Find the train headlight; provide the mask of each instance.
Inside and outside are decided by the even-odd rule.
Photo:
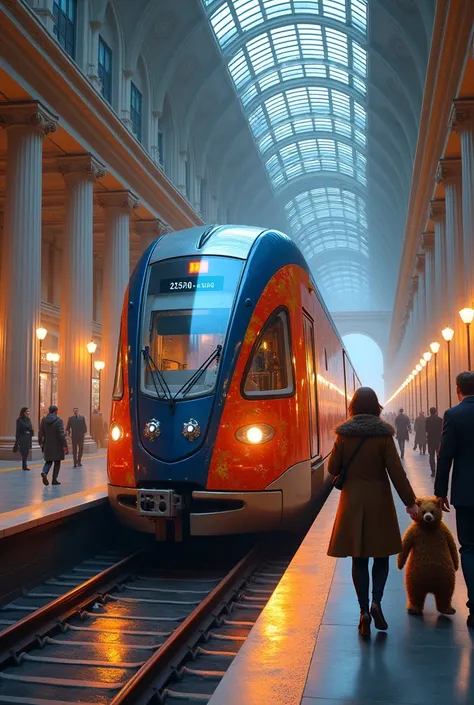
[[[273,427],[267,424],[253,424],[251,425],[245,426],[238,429],[235,435],[237,439],[241,442],[252,445],[256,445],[265,443],[271,440],[275,434]]]
[[[188,422],[183,424],[183,428],[182,433],[187,440],[191,442],[197,439],[201,434],[201,429],[198,422],[195,419],[191,418]]]
[[[161,434],[161,426],[159,421],[155,419],[152,419],[145,424],[144,433],[145,437],[152,441],[159,437]]]
[[[117,424],[115,423],[111,425],[110,432],[111,439],[114,441],[117,441],[121,439],[123,435],[123,431],[121,427]]]

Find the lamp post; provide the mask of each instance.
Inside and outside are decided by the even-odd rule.
[[[50,405],[54,404],[53,403],[53,363],[58,363],[61,356],[57,353],[49,352],[46,355],[46,360],[51,363],[50,375],[51,373],[50,392]]]
[[[92,379],[93,363],[92,358],[97,349],[97,345],[92,339],[87,345],[87,350],[90,356],[90,416],[89,423],[90,425],[90,420],[92,416],[92,408],[93,404],[92,399],[92,390],[93,392]]]
[[[419,410],[421,413],[422,407],[422,396],[421,379],[421,375],[418,377],[419,381],[419,390],[420,406]],[[416,366],[417,373],[421,373],[423,368],[421,364],[419,362]]]
[[[423,356],[420,360],[420,365],[421,363],[422,368],[425,368],[426,378],[426,383],[427,399],[428,397],[428,390],[427,371],[427,361],[426,361]],[[420,376],[420,400],[422,397],[422,392],[421,387],[422,383],[422,379]]]
[[[429,363],[432,357],[432,353],[428,351],[423,354],[423,355],[426,365],[425,369],[426,377],[426,406],[427,414],[426,414],[428,417],[429,407],[429,394],[428,373],[428,361]]]
[[[39,343],[39,351],[38,374],[38,434],[41,421],[41,368],[42,346],[43,342],[47,335],[47,329],[40,327],[36,329],[36,336]]]
[[[467,352],[468,370],[471,371],[471,362],[470,339],[470,326],[474,318],[474,309],[470,308],[465,308],[461,310],[460,309],[459,314],[463,322],[466,326],[467,344]]]
[[[435,341],[430,344],[431,351],[434,355],[434,367],[435,389],[435,405],[438,413],[438,393],[437,370],[437,355],[439,351],[440,347],[439,342]]]
[[[105,367],[105,362],[100,360],[98,360],[94,362],[94,366],[98,373],[99,377],[99,411],[101,407],[101,372]]]
[[[408,399],[408,407],[409,411],[408,412],[409,418],[412,418],[412,393],[413,387],[412,383],[414,378],[413,374],[409,373],[411,374],[407,377],[409,385],[408,390],[409,390]]]
[[[454,335],[454,331],[450,328],[446,327],[442,332],[443,339],[447,342],[448,364],[448,388],[449,406],[451,409],[452,403],[451,380],[451,361],[450,344],[452,339]]]

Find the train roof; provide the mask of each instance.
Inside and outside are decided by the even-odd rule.
[[[206,256],[217,255],[246,260],[255,241],[266,229],[257,227],[228,225],[222,226],[215,225],[211,226],[200,226],[167,234],[157,240],[148,263],[152,264],[161,260],[184,256],[196,256],[201,255]]]

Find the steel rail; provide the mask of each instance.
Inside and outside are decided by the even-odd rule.
[[[164,671],[170,671],[166,675],[166,680],[173,669],[173,659],[179,659],[180,652],[190,647],[190,642],[201,634],[203,622],[209,617],[214,618],[214,611],[228,598],[236,583],[252,570],[254,566],[261,558],[262,543],[259,543],[231,569],[223,579],[175,630],[172,634],[143,665],[114,697],[109,705],[137,705],[148,700],[157,691],[157,680],[164,681]]]
[[[9,626],[0,632],[0,664],[8,658],[16,651],[24,648],[36,638],[40,632],[45,633],[58,626],[58,622],[68,618],[71,612],[75,612],[103,590],[109,589],[122,576],[129,575],[131,571],[139,567],[147,553],[143,548],[121,560],[55,599]]]

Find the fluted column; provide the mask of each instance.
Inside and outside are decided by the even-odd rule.
[[[461,99],[455,101],[451,115],[451,128],[460,135],[461,145],[462,185],[462,211],[463,233],[463,245],[464,259],[463,276],[465,280],[465,306],[472,306],[474,295],[474,99]]]
[[[41,286],[42,150],[44,136],[56,130],[57,118],[37,101],[28,102],[8,103],[0,105],[0,125],[7,130],[7,169],[5,190],[1,279],[0,326],[0,361],[1,389],[3,402],[0,407],[0,458],[11,458],[16,419],[21,405],[30,406],[33,426],[37,433],[39,368],[39,350],[35,331],[40,324]]]
[[[58,160],[58,167],[64,177],[66,188],[66,210],[62,260],[60,324],[59,400],[60,412],[65,416],[71,413],[73,407],[77,406],[85,417],[90,430],[91,358],[86,347],[92,336],[93,304],[93,206],[94,182],[105,175],[105,167],[89,153],[64,157]],[[91,449],[92,444],[86,442],[86,451]]]
[[[425,291],[426,313],[426,327],[425,332],[427,345],[432,342],[433,328],[433,319],[436,312],[434,311],[435,301],[435,293],[436,289],[434,255],[435,257],[434,240],[434,232],[423,232],[422,246],[425,256]]]
[[[103,277],[102,310],[102,337],[101,356],[106,364],[101,376],[101,402],[104,419],[108,422],[110,414],[112,389],[117,355],[117,349],[120,327],[120,320],[124,296],[129,281],[130,259],[130,217],[132,210],[138,206],[138,198],[128,191],[115,191],[101,194],[98,199],[99,204],[105,209],[106,226]]]
[[[435,200],[430,203],[429,212],[429,218],[434,224],[434,276],[435,286],[433,320],[434,337],[438,339],[440,335],[440,331],[448,324],[447,318],[448,314],[447,303],[447,265],[446,242],[445,211],[445,200]]]
[[[464,283],[462,275],[463,269],[463,235],[462,220],[461,159],[444,159],[439,162],[437,174],[437,182],[442,184],[445,189],[446,227],[446,252],[447,274],[447,294],[448,312],[453,316],[460,299],[464,299]]]

